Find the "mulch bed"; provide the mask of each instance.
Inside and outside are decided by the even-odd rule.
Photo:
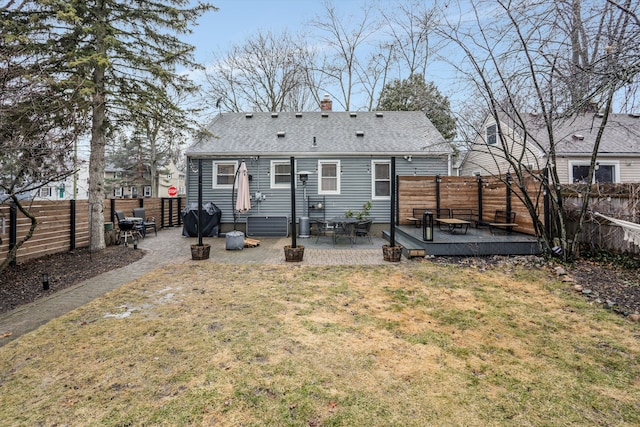
[[[49,255],[36,259],[30,260],[4,270],[0,276],[0,313],[9,311],[21,305],[26,304],[64,289],[105,272],[125,266],[140,259],[145,255],[145,251],[122,246],[109,246],[102,251],[91,253],[88,248],[81,248],[73,251]],[[49,290],[43,290],[43,273],[49,274]]]

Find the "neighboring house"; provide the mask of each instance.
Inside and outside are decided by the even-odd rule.
[[[512,157],[521,158],[521,164],[534,169],[542,169],[548,164],[549,138],[548,133],[541,122],[541,117],[535,113],[525,115],[527,129],[530,137],[525,144],[521,127],[506,119],[501,119],[499,124],[491,117],[484,123],[483,134],[478,136],[464,157],[460,170],[461,176],[503,174],[511,171],[510,166],[504,157],[504,148],[500,138],[501,134],[505,136],[506,146]],[[640,182],[640,115],[632,114],[611,114],[608,119],[598,151],[595,178],[595,182]],[[556,159],[555,166],[561,183],[569,183],[584,182],[588,174],[590,160],[602,116],[597,113],[585,113],[571,120],[555,123],[553,132],[556,143]]]
[[[186,191],[185,184],[185,176],[184,172],[180,171],[174,163],[170,162],[169,164],[158,169],[158,189],[157,193],[153,190],[152,185],[151,175],[148,168],[144,168],[143,173],[134,172],[109,164],[105,168],[105,187],[108,198],[136,198],[159,197],[168,197],[168,187],[175,186],[178,190],[178,195],[184,195]]]
[[[396,156],[396,175],[449,175],[451,171],[451,147],[422,112],[332,112],[325,99],[321,112],[286,112],[222,113],[215,118],[208,128],[212,135],[192,145],[187,151],[187,203],[197,203],[199,171],[202,173],[203,203],[212,202],[222,211],[222,223],[233,223],[232,192],[236,171],[242,160],[246,162],[250,179],[252,209],[247,213],[238,215],[238,221],[243,222],[250,216],[291,216],[291,181],[290,158],[295,157],[294,175],[296,190],[296,216],[323,217],[328,218],[344,215],[347,210],[360,211],[365,203],[372,202],[370,213],[377,223],[389,223],[391,177],[391,157]],[[309,172],[308,180],[304,186],[298,176],[301,171]],[[202,171],[197,170],[202,159]]]
[[[69,200],[74,199],[74,187],[76,192],[75,200],[88,199],[89,162],[84,160],[78,160],[77,169],[75,173],[59,181],[51,182],[32,193],[34,200]]]
[[[158,197],[168,197],[168,189],[173,186],[178,190],[178,196],[186,194],[186,176],[184,171],[179,170],[175,163],[171,162],[159,172],[158,181]]]

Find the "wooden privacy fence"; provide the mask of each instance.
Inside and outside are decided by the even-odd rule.
[[[496,210],[516,212],[517,231],[525,234],[536,235],[532,219],[528,211],[515,192],[520,190],[514,185],[512,190],[496,177],[414,176],[398,176],[398,223],[407,225],[411,223],[407,218],[412,217],[414,208],[451,209],[472,209],[478,213],[480,222],[493,222]],[[526,192],[533,198],[538,201],[539,206],[538,213],[542,219],[543,211],[543,201],[541,187],[532,178],[525,183]]]
[[[618,184],[595,184],[591,186],[588,208],[590,212],[597,212],[610,217],[634,223],[640,224],[640,183],[623,183]],[[603,248],[614,252],[640,254],[640,248],[632,243],[624,240],[624,231],[622,227],[615,225],[604,219],[588,214],[580,236],[580,242],[595,248]],[[576,213],[572,217],[577,218],[578,212],[582,203],[582,197],[586,189],[584,184],[573,184],[564,186],[563,197],[565,204],[565,209],[570,213]],[[576,228],[576,223],[570,225]]]
[[[34,201],[28,205],[28,211],[37,218],[38,224],[33,235],[18,251],[16,262],[24,261],[28,259],[89,246],[89,225],[91,221],[88,200],[63,200],[61,201]],[[159,228],[182,225],[181,209],[185,206],[184,198],[144,198],[139,199],[105,199],[104,222],[117,222],[115,215],[115,210],[122,210],[126,216],[131,216],[133,208],[144,207],[146,216],[155,218]],[[0,259],[4,259],[11,248],[27,234],[31,224],[30,219],[23,215],[15,206],[7,205],[0,205]]]

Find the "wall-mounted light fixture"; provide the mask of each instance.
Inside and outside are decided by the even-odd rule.
[[[412,155],[407,155],[409,156],[404,156],[404,159],[409,162],[412,162]]]
[[[296,173],[298,174],[300,181],[304,184],[302,185],[306,185],[307,182],[310,174],[312,174],[312,172],[306,171],[300,171]]]

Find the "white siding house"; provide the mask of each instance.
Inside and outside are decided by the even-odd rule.
[[[484,123],[484,132],[476,138],[464,158],[460,168],[460,175],[468,176],[476,174],[485,175],[510,172],[510,167],[503,154],[508,151],[512,157],[519,158],[521,163],[533,169],[543,169],[548,163],[547,154],[549,150],[549,134],[537,114],[528,114],[524,116],[527,135],[525,140],[521,127],[505,118],[498,123],[491,117]],[[618,114],[610,114],[598,151],[595,181],[600,182],[640,182],[640,115]],[[585,113],[571,120],[559,121],[553,125],[553,136],[556,143],[556,169],[561,183],[583,182],[586,176],[591,155],[602,118],[599,113]]]

